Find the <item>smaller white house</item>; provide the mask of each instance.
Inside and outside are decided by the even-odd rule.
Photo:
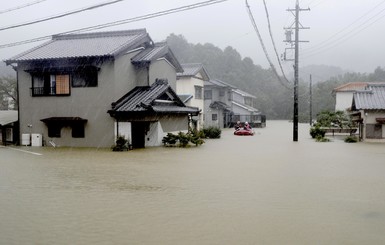
[[[367,82],[352,82],[340,86],[334,89],[333,92],[334,94],[335,92],[336,98],[335,111],[345,111],[350,110],[352,103],[353,95],[355,92],[364,90],[365,88],[368,84]]]
[[[200,111],[200,113],[192,118],[195,128],[199,129],[203,127],[204,121],[204,82],[209,80],[209,76],[203,65],[200,63],[190,63],[186,64],[181,64],[182,69],[183,67],[183,72],[177,73],[176,92],[183,102],[188,106],[198,108]]]

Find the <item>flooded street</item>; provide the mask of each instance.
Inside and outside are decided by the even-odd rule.
[[[337,137],[328,143],[318,143],[310,138],[308,125],[300,123],[299,142],[292,142],[292,124],[285,121],[268,121],[266,128],[256,130],[256,135],[252,137],[233,136],[231,129],[222,130],[222,138],[218,140],[208,140],[200,147],[187,149],[158,147],[126,152],[113,152],[107,149],[34,148],[28,147],[0,148],[0,244],[7,244],[385,244],[385,144],[347,144]],[[32,154],[23,151],[31,151],[38,154]]]

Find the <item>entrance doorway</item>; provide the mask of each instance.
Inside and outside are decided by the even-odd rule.
[[[143,148],[145,147],[145,137],[149,129],[150,122],[132,122],[132,129],[131,127],[132,133],[131,131],[132,139],[132,146],[134,149]]]

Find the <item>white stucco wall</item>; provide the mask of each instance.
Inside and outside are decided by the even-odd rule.
[[[199,128],[203,127],[204,109],[204,82],[201,77],[199,73],[197,76],[199,78],[191,77],[185,77],[179,78],[176,82],[176,91],[178,95],[193,95],[193,98],[188,101],[187,106],[190,106],[199,108],[201,112],[200,111],[200,116],[193,118],[198,120],[198,128]],[[195,96],[195,86],[197,86],[201,87],[202,91],[202,98],[198,100]]]
[[[176,90],[176,71],[174,67],[167,61],[164,59],[159,59],[161,60],[153,61],[151,64],[149,70],[149,85],[152,85],[156,80],[157,79],[167,79],[170,86],[175,92]]]
[[[335,111],[344,111],[349,108],[351,108],[353,99],[353,92],[336,92],[336,98]]]

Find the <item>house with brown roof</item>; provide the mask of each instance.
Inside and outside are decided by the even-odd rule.
[[[189,63],[187,64],[181,64],[184,72],[177,73],[176,91],[178,95],[183,101],[186,105],[195,107],[199,108],[200,112],[198,115],[192,118],[193,126],[198,129],[203,128],[204,124],[204,120],[205,115],[204,110],[204,82],[210,80],[208,73],[204,67],[202,63]]]
[[[368,84],[364,90],[355,92],[353,95],[352,106],[351,105],[353,120],[359,124],[359,136],[361,140],[371,142],[385,142],[385,84],[380,84]]]
[[[168,132],[173,132],[187,129],[189,115],[198,113],[198,109],[185,106],[173,92],[176,88],[176,73],[184,71],[172,52],[165,43],[154,43],[145,29],[133,30],[60,35],[53,35],[52,40],[6,60],[7,65],[13,65],[18,74],[20,135],[30,132],[41,135],[45,142],[52,142],[56,145],[75,147],[111,147],[115,142],[117,135],[125,135],[137,148],[162,144],[160,138]]]
[[[334,89],[333,92],[335,94],[336,98],[335,111],[345,111],[350,110],[352,104],[353,94],[358,91],[364,90],[365,88],[368,84],[367,82],[351,82],[342,85]]]

